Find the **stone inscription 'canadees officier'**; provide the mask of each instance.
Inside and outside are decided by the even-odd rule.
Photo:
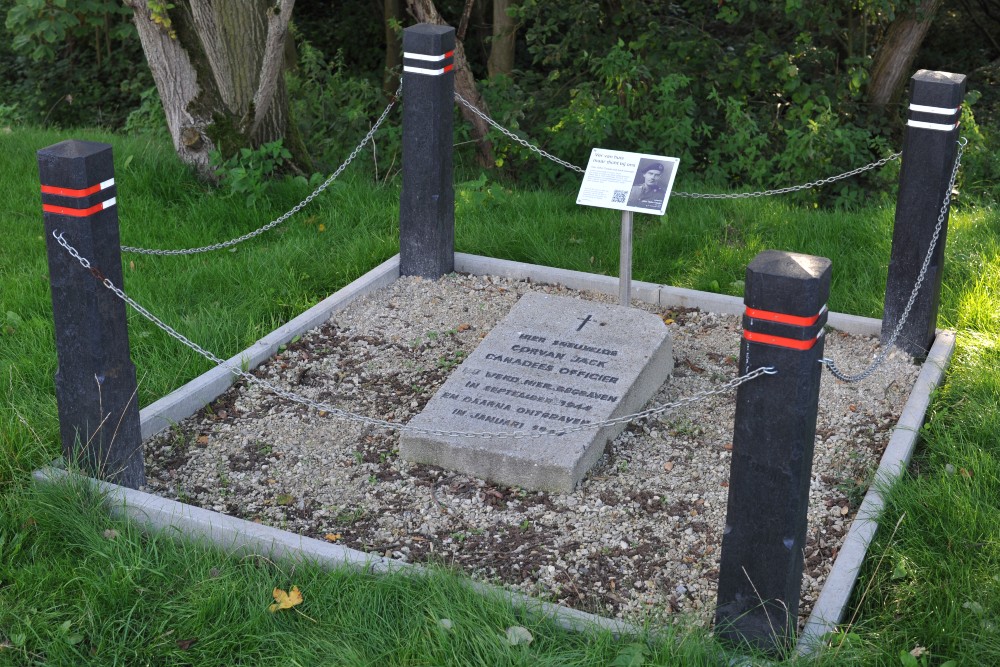
[[[599,456],[607,439],[621,430],[621,425],[566,431],[571,428],[596,424],[639,408],[668,376],[672,363],[666,329],[659,317],[636,310],[562,297],[532,293],[525,296],[450,377],[411,425],[444,434],[402,432],[400,453],[406,458],[475,474],[485,478],[529,488],[570,489]],[[446,434],[452,432],[491,433],[485,425],[493,426],[498,436],[472,438]]]

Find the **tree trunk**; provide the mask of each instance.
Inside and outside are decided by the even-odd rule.
[[[485,114],[489,113],[485,103],[477,90],[474,77],[469,67],[462,42],[457,40],[454,57],[455,85],[456,92]],[[480,166],[491,168],[496,165],[492,145],[488,137],[489,125],[481,118],[463,105],[458,104],[464,119],[472,125],[472,133],[477,145],[477,161]],[[435,7],[433,0],[406,0],[409,11],[418,22],[445,25],[444,21]]]
[[[177,152],[181,160],[196,167],[203,176],[211,177],[208,152],[217,148],[225,158],[245,147],[255,148],[282,138],[299,165],[308,166],[307,154],[289,118],[289,107],[283,74],[285,43],[294,0],[175,0],[173,8],[151,10],[146,0],[124,0],[133,10],[135,24],[165,111],[168,126]]]
[[[384,14],[384,31],[386,44],[385,63],[383,77],[383,92],[387,98],[395,94],[399,83],[402,55],[400,40],[395,28],[402,20],[402,11],[401,0],[384,0],[383,4]]]
[[[508,10],[516,4],[513,0],[493,0],[493,9],[492,39],[488,64],[488,72],[490,78],[500,75],[510,76],[513,71],[517,25],[514,19],[508,14]]]
[[[868,100],[874,107],[883,108],[898,101],[908,77],[912,74],[910,70],[914,59],[931,25],[942,0],[922,0],[916,11],[898,16],[890,25],[886,36],[876,55],[868,87]]]

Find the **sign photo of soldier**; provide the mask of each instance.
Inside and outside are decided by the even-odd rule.
[[[627,201],[627,206],[657,210],[662,208],[667,189],[667,185],[670,181],[670,170],[673,165],[666,165],[662,162],[643,158],[639,163]]]

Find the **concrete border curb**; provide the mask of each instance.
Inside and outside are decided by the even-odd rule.
[[[799,654],[808,655],[822,647],[822,637],[840,623],[884,505],[884,491],[903,473],[911,457],[933,392],[941,382],[955,347],[955,332],[940,331],[904,407],[878,469],[795,649]],[[427,571],[419,566],[375,556],[104,482],[92,480],[111,500],[111,511],[158,530],[173,530],[209,541],[227,551],[261,553],[273,558],[291,558],[319,563],[326,567],[345,565],[377,572],[402,571],[419,574]],[[364,275],[227,361],[252,368],[274,355],[280,345],[317,326],[358,297],[392,284],[399,276],[398,254]],[[565,285],[569,288],[594,291],[616,296],[619,288],[618,278],[455,252],[455,271]],[[140,411],[144,439],[194,414],[229,388],[235,379],[232,373],[218,366]],[[575,630],[607,630],[617,634],[639,635],[642,630],[631,624],[578,611],[470,580],[470,587],[482,593],[501,596],[515,606],[551,618],[562,627]],[[742,314],[745,308],[742,298],[633,280],[633,299],[663,307],[694,307],[725,314]],[[879,336],[882,320],[830,312],[828,325],[850,334]],[[44,481],[69,474],[64,471],[47,469],[35,472],[36,479]]]
[[[865,496],[805,627],[799,638],[797,652],[805,656],[822,647],[823,636],[834,630],[841,621],[869,546],[878,527],[878,520],[885,506],[884,494],[906,469],[914,451],[930,400],[930,395],[941,383],[955,347],[956,340],[954,332],[939,331],[906,403],[881,460],[874,479]]]
[[[560,284],[573,289],[593,291],[614,296],[618,296],[619,282],[617,277],[606,276],[461,253],[455,253],[455,271],[480,275],[495,275],[513,279],[530,279],[536,282]],[[632,299],[662,307],[695,307],[715,313],[742,315],[745,309],[743,298],[639,281],[632,281]],[[828,322],[831,327],[850,334],[878,336],[881,330],[881,320],[877,319],[830,312]]]
[[[227,365],[252,369],[276,354],[280,345],[286,344],[296,336],[323,324],[333,313],[344,308],[356,298],[388,285],[399,278],[398,255],[386,261],[258,341],[248,348],[227,360]],[[195,413],[227,390],[235,382],[235,376],[223,367],[217,366],[146,407],[140,410],[141,436],[144,440]]]

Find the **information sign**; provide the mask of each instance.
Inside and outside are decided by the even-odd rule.
[[[577,204],[650,214],[664,215],[679,163],[678,158],[593,148],[577,199]]]

